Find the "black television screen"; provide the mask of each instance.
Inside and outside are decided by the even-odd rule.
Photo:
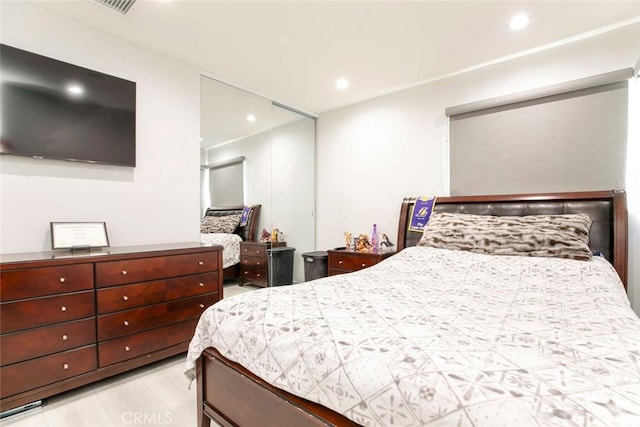
[[[135,166],[136,155],[136,83],[8,46],[0,43],[1,113],[0,153],[44,158],[59,159],[118,165]]]

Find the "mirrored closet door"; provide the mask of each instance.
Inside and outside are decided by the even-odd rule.
[[[278,228],[283,234],[288,246],[294,248],[294,282],[304,282],[304,266],[301,254],[315,249],[315,119],[261,97],[205,76],[201,76],[201,216],[208,206],[222,207],[226,206],[262,204],[259,230]]]

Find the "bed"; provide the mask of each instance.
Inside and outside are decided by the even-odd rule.
[[[560,258],[496,255],[418,246],[424,234],[408,230],[415,199],[404,199],[400,212],[398,240],[399,253],[368,269],[291,286],[263,289],[228,299],[225,305],[216,304],[203,313],[187,354],[186,374],[197,381],[198,426],[208,426],[211,419],[225,426],[255,426],[454,425],[459,426],[532,425],[640,425],[640,320],[632,311],[625,293],[627,269],[627,222],[624,192],[595,192],[437,198],[434,218],[450,213],[504,216],[587,214],[591,224],[588,230],[588,251],[599,253],[588,262]],[[364,323],[354,321],[357,312],[364,314]],[[328,334],[336,338],[332,344],[323,340]]]
[[[247,207],[247,213],[245,221],[239,221],[242,216],[245,206],[217,207],[211,207],[207,208],[201,224],[201,242],[210,245],[221,245],[223,248],[223,275],[225,280],[239,277],[240,248],[238,244],[242,241],[254,241],[257,239],[261,205],[258,204]]]

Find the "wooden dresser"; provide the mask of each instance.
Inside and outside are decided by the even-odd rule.
[[[366,268],[376,264],[386,258],[395,254],[395,251],[389,251],[382,253],[363,253],[354,251],[338,250],[328,250],[328,272],[329,276],[334,275],[348,273]]]
[[[4,411],[126,371],[186,351],[199,317],[203,310],[222,298],[222,248],[218,246],[202,246],[198,243],[188,243],[110,249],[102,252],[73,254],[52,252],[0,255],[0,411]]]
[[[269,286],[268,277],[268,255],[267,250],[273,247],[282,247],[286,246],[286,242],[256,242],[244,241],[240,243],[240,262],[241,266],[240,283],[241,287],[245,282],[254,284],[263,287]]]

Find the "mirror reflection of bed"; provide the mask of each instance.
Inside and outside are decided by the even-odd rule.
[[[223,249],[223,277],[226,284],[232,282],[239,277],[240,255],[240,241],[257,241],[261,204],[246,206],[248,214],[243,219],[243,212],[245,206],[215,207],[207,208],[201,222],[201,243],[211,245],[221,245]]]

